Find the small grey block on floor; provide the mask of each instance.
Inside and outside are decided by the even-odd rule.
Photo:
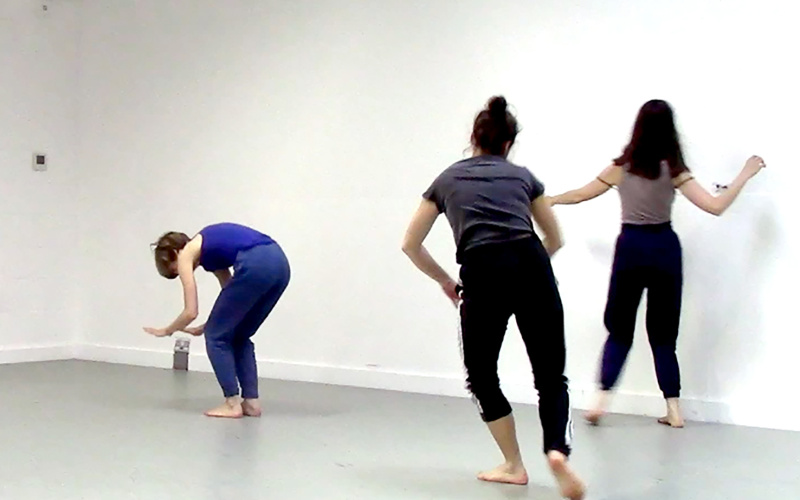
[[[190,338],[178,338],[175,340],[173,362],[173,369],[187,371],[189,367],[190,342]]]
[[[500,456],[469,400],[330,386],[261,380],[265,416],[261,419],[217,420],[204,417],[201,411],[220,402],[219,388],[209,374],[72,361],[0,366],[0,395],[6,406],[0,416],[0,499],[117,500],[204,499],[224,500],[409,499],[454,500],[533,499],[554,500],[558,498],[540,452],[540,431],[535,407],[516,407],[520,438],[531,478],[529,487],[499,486],[474,480],[476,471],[499,463]],[[651,419],[611,416],[604,427],[589,428],[577,423],[574,464],[590,485],[589,500],[733,500],[800,499],[800,434],[694,423],[679,431],[656,425]]]

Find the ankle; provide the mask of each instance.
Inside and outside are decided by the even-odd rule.
[[[609,390],[602,389],[597,391],[594,397],[594,403],[592,409],[592,411],[601,413],[605,412],[610,400],[611,396],[611,391]]]
[[[225,401],[226,405],[230,407],[236,407],[241,405],[241,401],[238,396],[233,396],[235,397],[227,397]]]

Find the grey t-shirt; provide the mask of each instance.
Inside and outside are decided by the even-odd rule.
[[[544,187],[527,168],[515,165],[504,158],[496,156],[479,156],[457,162],[439,175],[427,191],[423,194],[424,198],[435,203],[441,213],[445,213],[453,231],[457,247],[457,261],[461,262],[464,252],[481,245],[517,240],[535,235],[531,215],[531,203],[544,194]]]
[[[621,202],[623,224],[642,225],[662,224],[670,222],[675,195],[675,188],[670,172],[668,163],[664,160],[661,164],[661,174],[659,178],[653,180],[631,174],[628,166],[625,166],[622,180],[618,187]]]

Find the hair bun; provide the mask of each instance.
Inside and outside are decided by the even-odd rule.
[[[487,108],[490,114],[494,118],[499,118],[504,120],[506,115],[508,104],[506,100],[503,96],[495,96],[490,99],[488,103]]]

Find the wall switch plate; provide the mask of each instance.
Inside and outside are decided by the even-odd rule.
[[[47,171],[47,155],[39,153],[34,153],[32,159],[32,166],[34,171]]]
[[[175,341],[173,361],[173,369],[176,370],[188,371],[190,344],[190,339],[186,338],[179,338]]]

